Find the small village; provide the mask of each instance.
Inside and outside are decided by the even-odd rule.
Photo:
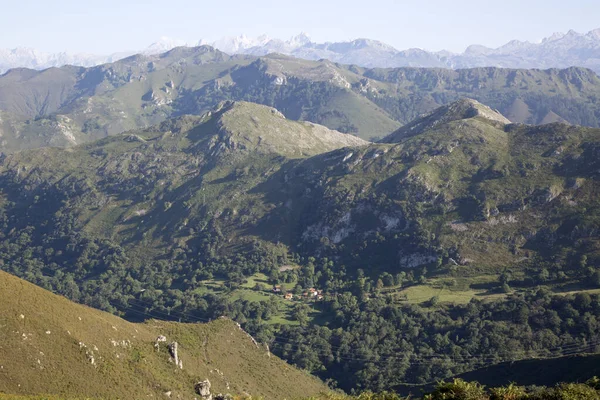
[[[320,301],[324,299],[323,291],[313,288],[311,288],[304,292],[300,295],[293,295],[295,294],[287,290],[283,295],[283,291],[281,285],[274,285],[272,289],[273,293],[281,295],[282,293],[285,300],[292,300],[296,299],[307,300]]]

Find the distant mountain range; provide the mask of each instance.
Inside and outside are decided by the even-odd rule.
[[[243,36],[223,38],[213,42],[202,40],[196,43],[188,43],[180,40],[164,37],[143,50],[117,53],[105,56],[69,53],[47,53],[27,48],[19,48],[7,50],[0,49],[0,73],[12,68],[24,67],[36,69],[72,65],[88,67],[115,61],[137,53],[148,55],[159,54],[177,47],[209,45],[229,54],[243,54],[262,56],[271,53],[279,53],[309,60],[327,59],[334,62],[372,68],[417,67],[435,67],[455,69],[490,66],[512,68],[563,68],[573,66],[586,67],[600,73],[600,28],[583,34],[572,30],[566,33],[556,33],[538,43],[515,40],[495,49],[479,45],[471,45],[462,53],[458,54],[447,51],[431,52],[417,48],[399,50],[380,41],[368,39],[358,39],[346,42],[337,42],[315,43],[304,32],[288,40],[272,39],[265,35],[254,38]]]

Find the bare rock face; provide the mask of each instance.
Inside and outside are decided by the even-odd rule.
[[[177,342],[173,342],[168,346],[169,352],[170,354],[176,366],[177,366],[181,369],[183,369],[182,360],[179,359],[178,354],[178,344]]]
[[[206,380],[199,382],[195,385],[195,392],[202,397],[203,400],[211,400],[213,399],[212,395],[210,391],[211,386],[210,382],[207,378]]]
[[[165,336],[161,335],[159,336],[158,336],[155,342],[154,346],[156,350],[156,351],[160,351],[160,343],[168,341],[167,340],[167,338]]]

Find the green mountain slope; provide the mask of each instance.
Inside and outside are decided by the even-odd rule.
[[[560,245],[575,246],[577,240],[568,238],[575,226],[587,232],[577,238],[587,243],[588,258],[595,257],[595,233],[582,226],[593,223],[596,209],[594,201],[596,186],[593,156],[598,138],[598,130],[556,124],[537,127],[510,125],[476,115],[472,118],[441,120],[431,129],[403,140],[398,144],[377,144],[357,150],[343,150],[309,159],[288,173],[298,177],[282,189],[293,204],[292,209],[301,208],[301,225],[295,225],[296,237],[289,243],[299,243],[306,251],[346,257],[345,262],[357,265],[371,263],[367,257],[377,257],[373,264],[391,269],[431,264],[441,257],[443,262],[499,269],[533,260],[538,255],[559,252]],[[315,197],[302,195],[302,187],[308,187]],[[547,235],[557,236],[551,243],[544,243]],[[280,207],[280,219],[290,212]],[[381,235],[387,239],[378,243],[375,238]]]
[[[34,71],[26,69],[13,69],[3,75],[0,81],[0,106],[2,110],[25,116],[34,117],[53,113],[75,99],[82,92],[77,90],[78,77],[83,72],[83,68],[69,66],[62,68],[52,68],[42,71]]]
[[[287,120],[272,108],[244,102],[224,103],[202,116],[182,116],[159,124],[66,149],[52,148],[23,151],[3,157],[0,163],[0,258],[3,269],[84,303],[134,319],[133,305],[179,319],[210,318],[225,314],[235,318],[300,366],[339,380],[347,388],[384,388],[408,379],[420,381],[455,375],[475,365],[452,361],[456,352],[471,360],[485,349],[498,352],[495,362],[522,358],[523,354],[541,354],[558,345],[577,345],[594,337],[595,318],[600,271],[597,193],[600,130],[556,123],[540,126],[510,124],[499,114],[472,100],[461,100],[408,125],[422,128],[382,143],[371,143],[312,124]],[[281,284],[298,298],[288,302],[272,291],[271,284]],[[438,352],[447,357],[423,368],[410,364]],[[326,294],[320,304],[308,300],[301,295],[312,287]],[[406,359],[375,369],[399,351]],[[483,321],[488,320],[496,339],[487,343]],[[369,328],[378,325],[387,334],[380,337]],[[286,335],[284,344],[275,341],[279,331]],[[324,365],[339,365],[340,369],[329,371]]]
[[[468,116],[445,112],[447,107],[409,126],[432,126],[429,130],[401,139],[399,143],[365,145],[360,139],[306,123],[288,121],[272,109],[247,103],[227,104],[202,117],[183,117],[144,131],[133,132],[69,150],[51,149],[18,153],[3,160],[3,186],[6,216],[24,214],[35,220],[40,199],[53,212],[41,217],[45,226],[61,226],[65,217],[74,218],[68,228],[129,248],[144,247],[190,251],[217,256],[246,247],[275,249],[340,258],[355,269],[372,263],[372,270],[392,270],[436,264],[496,273],[509,266],[525,269],[559,254],[577,277],[576,259],[584,252],[590,261],[596,260],[595,205],[595,156],[599,130],[558,124],[540,126],[510,125],[498,114]],[[474,107],[479,104],[462,100],[449,108]],[[364,145],[327,152],[338,147]]]
[[[157,56],[133,56],[113,63],[90,68],[65,67],[43,71],[33,71],[24,69],[12,70],[0,77],[0,109],[12,117],[11,131],[2,133],[6,151],[47,146],[69,146],[94,140],[130,129],[148,126],[162,121],[176,113],[170,105],[181,91],[191,90],[206,81],[213,79],[234,66],[240,66],[247,62],[244,57],[231,57],[210,47],[203,46],[195,48],[178,48]]]
[[[201,117],[188,116],[168,121],[147,130],[130,132],[66,150],[51,148],[17,153],[6,158],[3,187],[14,195],[21,191],[17,188],[26,186],[40,193],[39,205],[45,208],[44,217],[31,209],[38,216],[62,225],[58,220],[75,218],[78,231],[88,237],[128,248],[140,256],[135,263],[154,260],[181,246],[202,247],[200,254],[205,260],[241,245],[249,246],[267,232],[256,231],[265,216],[273,207],[263,190],[258,190],[259,185],[271,185],[268,178],[282,173],[281,166],[296,164],[295,160],[347,146],[364,146],[368,143],[356,137],[330,130],[314,124],[287,120],[277,111],[265,106],[240,102],[223,104]],[[279,231],[268,233],[273,240],[267,247],[274,247]]]
[[[462,99],[448,105],[440,107],[431,113],[405,125],[396,131],[381,140],[382,143],[398,143],[409,137],[418,135],[433,129],[438,125],[473,118],[479,118],[490,122],[494,121],[501,125],[511,124],[511,121],[496,111],[472,99]]]
[[[73,303],[0,271],[0,325],[3,341],[0,351],[0,393],[28,395],[48,394],[76,398],[129,398],[164,397],[170,391],[172,397],[190,398],[194,396],[194,384],[207,378],[211,383],[213,393],[249,394],[266,398],[280,398],[283,392],[287,398],[299,398],[326,391],[326,386],[314,378],[292,367],[269,353],[267,348],[257,344],[231,320],[222,319],[206,324],[182,324],[151,320],[141,324],[132,324],[112,315]],[[175,340],[178,344],[178,356],[183,366],[182,370],[174,363],[167,347]],[[166,341],[155,346],[160,335],[166,336]]]
[[[516,70],[493,68],[457,70],[403,68],[397,69],[367,69],[336,64],[326,61],[308,61],[275,54],[262,57],[230,56],[206,46],[194,48],[177,48],[157,56],[135,56],[113,63],[91,68],[62,67],[41,71],[21,69],[13,70],[0,77],[0,99],[2,146],[4,152],[47,146],[70,146],[99,139],[128,130],[144,128],[183,114],[203,114],[221,102],[229,100],[255,102],[275,107],[290,119],[311,121],[347,133],[353,133],[365,139],[381,138],[421,115],[467,95],[503,113],[513,122],[533,123],[561,121],[588,126],[599,126],[598,102],[600,79],[590,70],[574,68],[563,70]]]

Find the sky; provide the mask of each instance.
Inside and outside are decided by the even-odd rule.
[[[93,1],[71,0],[0,0],[1,17],[0,32],[0,48],[30,47],[49,52],[67,51],[100,54],[143,49],[163,36],[175,38],[194,44],[203,39],[211,41],[226,36],[236,36],[243,33],[250,37],[265,34],[275,38],[287,39],[304,31],[316,42],[348,40],[358,38],[378,39],[399,49],[418,47],[428,50],[446,50],[461,52],[470,44],[480,44],[492,47],[497,47],[513,39],[537,41],[556,32],[566,32],[571,29],[582,33],[600,27],[600,0],[475,0],[409,0],[403,1],[381,0],[296,0],[229,0],[225,1],[185,0],[107,0]]]

